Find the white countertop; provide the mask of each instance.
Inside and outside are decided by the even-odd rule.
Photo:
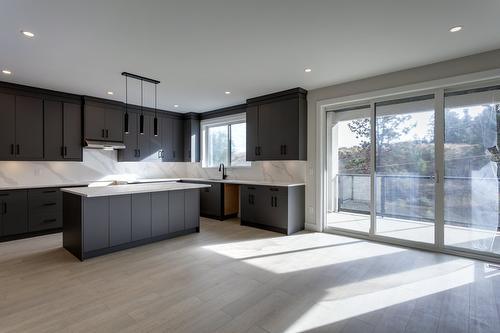
[[[98,187],[83,187],[63,188],[61,191],[85,197],[97,197],[108,196],[123,195],[141,193],[159,192],[181,190],[197,189],[210,187],[210,185],[185,183],[171,182],[157,182],[153,183],[134,184],[122,185],[117,185]]]
[[[227,179],[224,180],[220,179],[216,179],[194,178],[181,178],[181,180],[186,182],[193,181],[215,182],[222,183],[234,184],[245,185],[256,185],[270,186],[285,187],[304,186],[306,183],[286,182],[261,181],[259,180],[249,180]]]

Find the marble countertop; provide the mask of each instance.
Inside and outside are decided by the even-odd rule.
[[[270,186],[285,187],[304,186],[306,183],[294,182],[276,182],[272,181],[250,180],[226,179],[225,180],[219,179],[194,178],[193,178],[181,178],[181,180],[187,182],[192,181],[196,181],[217,182],[230,184],[247,185],[256,185]]]
[[[197,189],[210,187],[211,185],[170,182],[155,182],[153,183],[134,184],[122,185],[117,185],[98,187],[83,187],[63,188],[61,191],[85,197],[97,197],[108,196],[123,195],[141,193],[159,192],[181,190]]]

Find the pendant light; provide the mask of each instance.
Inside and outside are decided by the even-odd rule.
[[[126,75],[126,105],[124,119],[124,132],[125,134],[129,134],[129,124],[128,105],[128,78]]]
[[[141,107],[140,124],[140,131],[139,131],[142,136],[144,133],[144,122],[143,105],[143,80],[141,80]]]
[[[158,136],[158,127],[157,110],[157,86],[155,83],[155,108],[154,125],[154,136]]]

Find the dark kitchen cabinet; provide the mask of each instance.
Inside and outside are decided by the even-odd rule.
[[[0,191],[0,236],[9,236],[28,232],[28,223],[27,190],[16,190],[12,191]]]
[[[168,234],[169,230],[169,192],[157,192],[155,193],[151,193],[152,227],[152,236],[154,237],[166,234]]]
[[[138,116],[138,123],[139,125],[137,139],[138,159],[143,160],[147,159],[150,155],[150,144],[152,133],[152,123],[153,117],[145,114],[142,116],[144,117],[143,132],[141,135],[140,130],[140,113]]]
[[[25,96],[19,96],[1,93],[0,98],[0,160],[43,160],[43,104],[41,98]]]
[[[138,194],[131,194],[132,206],[131,210],[132,214],[132,241],[140,240],[151,237],[151,198],[150,193],[142,193]]]
[[[184,120],[184,162],[200,162],[200,122],[198,114],[188,114]]]
[[[241,224],[257,227],[286,234],[291,234],[304,229],[305,217],[305,186],[281,187],[240,185],[241,205]]]
[[[77,103],[71,103],[52,100],[44,100],[44,159],[52,161],[64,160],[73,161],[82,161],[82,146],[81,105]]]
[[[83,215],[85,218],[85,228],[83,228],[83,251],[86,252],[93,251],[109,247],[109,197],[97,197],[95,198],[83,198]]]
[[[149,149],[150,157],[149,159],[154,161],[157,160],[162,160],[162,138],[161,134],[163,130],[162,123],[159,117],[157,115],[157,123],[158,131],[156,137],[154,131],[154,115],[149,117],[150,124],[149,139]]]
[[[188,190],[184,191],[185,197],[185,202],[184,200],[185,208],[185,229],[199,228],[200,204],[200,192],[197,188],[192,190]]]
[[[184,230],[185,228],[185,202],[184,191],[170,191],[169,194],[169,233],[172,233]]]
[[[117,157],[119,162],[126,161],[137,161],[139,158],[137,139],[139,128],[138,119],[138,115],[132,112],[128,112],[128,133],[124,133],[123,138],[123,142],[126,148],[118,151]]]
[[[184,181],[188,183],[203,184],[210,185],[210,187],[204,188],[199,189],[200,195],[199,201],[200,211],[200,216],[221,220],[225,220],[224,213],[224,184],[219,182],[200,181],[190,180]]]
[[[11,160],[15,159],[15,125],[15,95],[6,94],[0,93],[0,160]]]
[[[28,232],[34,232],[62,228],[62,192],[57,188],[43,188],[39,189],[28,189]]]
[[[131,242],[132,238],[132,230],[131,201],[131,195],[122,195],[118,196],[109,196],[109,238],[110,246],[115,246]]]
[[[85,97],[84,102],[84,133],[85,139],[103,141],[123,142],[123,130],[124,108],[121,103]]]
[[[182,119],[165,116],[158,119],[161,123],[162,130],[160,134],[161,136],[161,141],[162,151],[161,155],[163,161],[168,162],[184,162],[184,124]]]
[[[118,151],[118,162],[137,161],[148,161],[161,160],[162,154],[162,142],[161,131],[162,129],[159,118],[159,129],[158,136],[154,136],[154,115],[150,113],[144,113],[144,123],[143,134],[140,134],[140,113],[132,112],[129,111],[129,132],[124,134],[124,145],[127,147]]]
[[[299,88],[247,100],[247,160],[307,160],[306,146],[307,142],[307,110],[306,91]]]

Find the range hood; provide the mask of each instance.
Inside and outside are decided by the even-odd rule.
[[[85,148],[96,149],[111,150],[115,150],[124,149],[127,147],[122,143],[120,142],[102,141],[85,139]]]

